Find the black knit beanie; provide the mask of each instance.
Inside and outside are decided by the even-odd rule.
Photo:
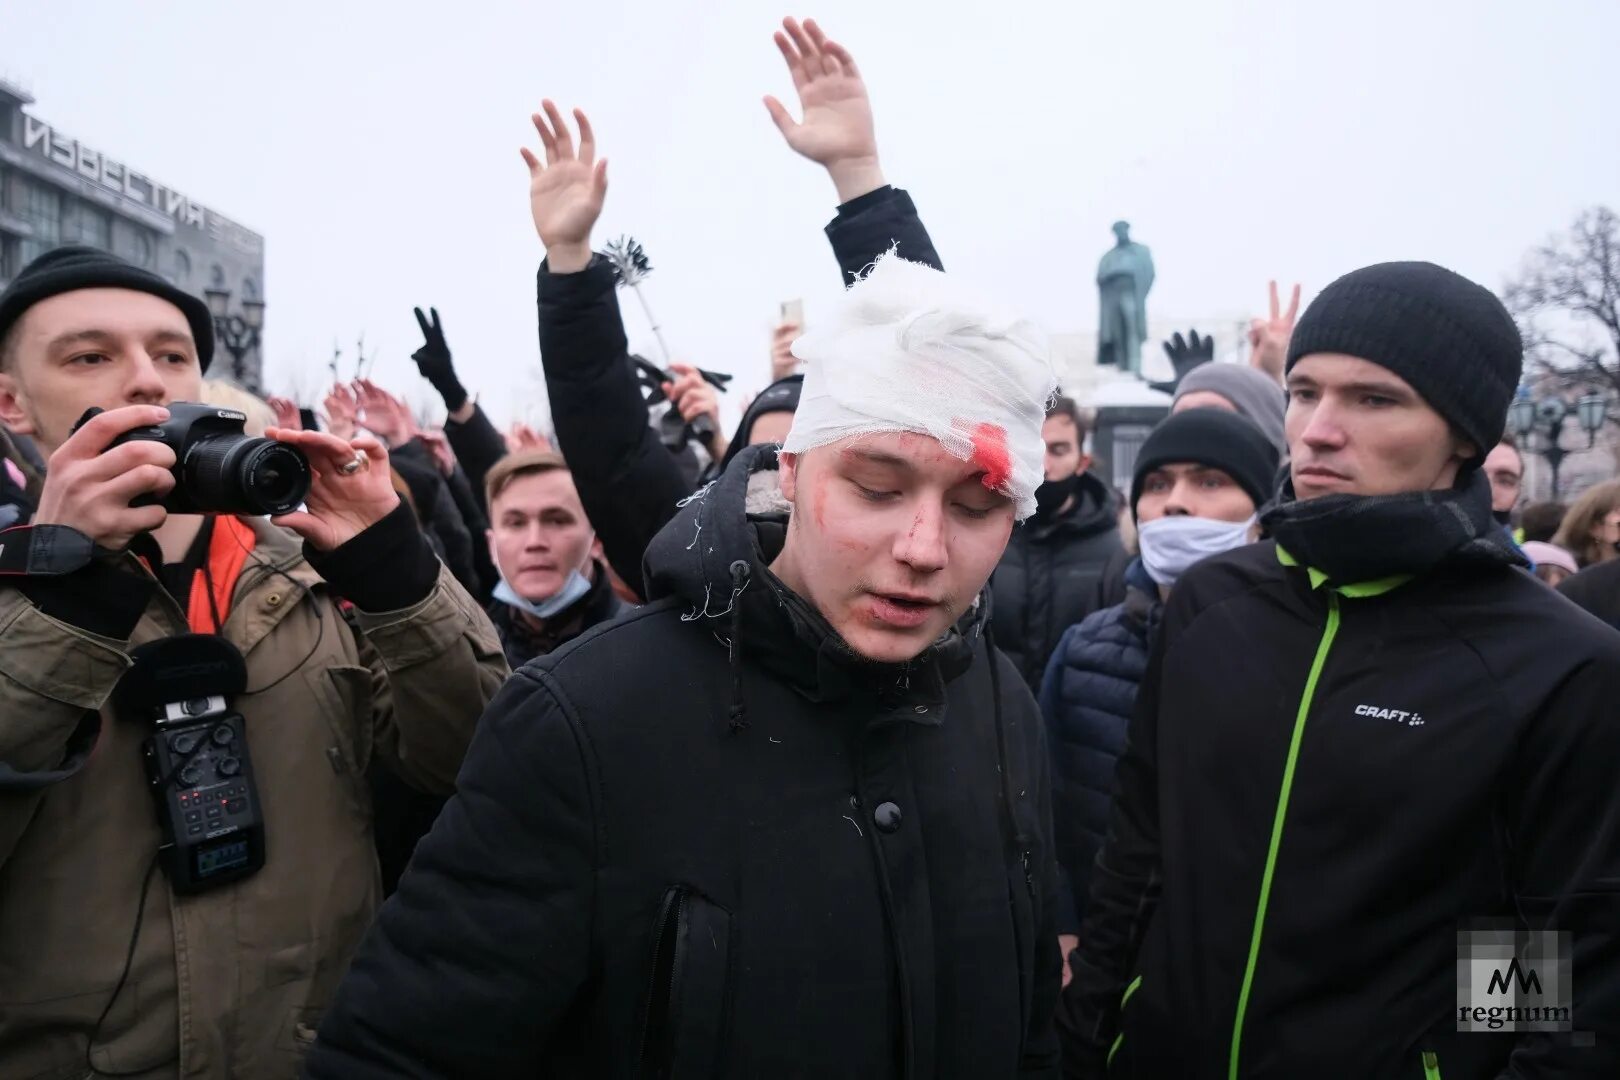
[[[1257,510],[1271,498],[1280,458],[1276,447],[1253,422],[1236,413],[1217,408],[1190,408],[1167,417],[1148,435],[1137,456],[1130,495],[1133,518],[1147,476],[1156,469],[1169,464],[1195,463],[1222,470],[1250,496]]]
[[[796,413],[800,403],[803,381],[803,374],[792,374],[772,383],[759,393],[746,409],[719,467],[722,472],[739,453],[748,447],[754,424],[762,416],[771,412]]]
[[[214,341],[212,319],[207,305],[199,298],[171,284],[159,276],[98,249],[82,246],[66,246],[46,252],[26,265],[0,296],[0,338],[4,337],[28,308],[41,301],[60,294],[88,288],[118,288],[148,293],[174,304],[186,318],[193,335],[201,368],[205,373],[213,357]]]
[[[1522,342],[1515,323],[1499,299],[1488,290],[1451,271],[1427,262],[1390,262],[1362,268],[1335,280],[1312,302],[1297,323],[1288,348],[1287,370],[1303,357],[1320,353],[1342,353],[1374,363],[1400,376],[1480,451],[1464,465],[1465,470],[1481,463],[1486,452],[1499,442],[1522,371]]]

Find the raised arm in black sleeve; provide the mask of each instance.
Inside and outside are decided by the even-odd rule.
[[[472,415],[464,422],[457,422],[453,417],[445,421],[444,432],[461,468],[465,470],[466,480],[479,507],[487,514],[484,491],[485,478],[489,470],[508,453],[505,441],[479,405],[474,404]]]
[[[460,513],[471,537],[473,565],[482,588],[474,593],[481,605],[487,605],[498,580],[498,573],[490,556],[486,535],[489,525],[486,510],[475,494],[467,475],[459,461],[445,480],[453,501]]]
[[[616,278],[609,263],[597,256],[579,273],[554,274],[543,263],[538,274],[539,337],[543,365],[559,449],[568,463],[584,509],[615,572],[639,594],[644,595],[642,556],[652,539],[676,513],[676,503],[690,493],[680,469],[650,424],[630,360],[616,296]]]
[[[841,269],[843,284],[847,287],[880,255],[894,248],[901,258],[944,270],[941,260],[909,194],[905,190],[886,185],[842,204],[825,230]]]
[[[465,589],[476,595],[481,584],[475,563],[473,538],[443,476],[420,440],[413,439],[391,450],[391,463],[411,489],[425,529],[439,540],[445,563]]]

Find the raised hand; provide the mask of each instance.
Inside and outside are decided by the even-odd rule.
[[[396,447],[409,440],[415,433],[414,420],[404,403],[367,379],[357,379],[354,385],[362,413],[364,426],[390,447]]]
[[[122,551],[136,534],[159,528],[168,516],[159,505],[130,506],[136,498],[147,495],[163,497],[174,487],[176,455],[172,449],[157,441],[134,440],[108,450],[110,442],[134,429],[163,422],[169,415],[167,408],[148,404],[111,409],[96,415],[65,440],[50,458],[34,524],[62,524],[78,530],[103,548]]]
[[[468,395],[456,374],[437,308],[430,308],[431,323],[420,307],[412,309],[424,338],[424,344],[412,354],[412,359],[417,365],[420,373],[440,394],[450,412],[455,413],[466,403]]]
[[[552,445],[547,437],[536,432],[523,422],[514,422],[509,428],[505,436],[505,440],[510,453],[518,453],[528,451],[552,451]]]
[[[869,95],[851,54],[841,45],[828,38],[813,19],[801,25],[790,17],[773,37],[784,58],[800,100],[802,119],[796,123],[777,97],[765,96],[765,106],[790,147],[801,155],[826,167],[837,188],[840,202],[847,202],[885,184],[879,160]]]
[[[781,323],[773,330],[771,350],[771,372],[773,381],[779,380],[795,373],[799,368],[801,361],[791,353],[791,345],[802,334],[802,328],[795,323]]]
[[[270,428],[267,437],[302,448],[312,466],[312,483],[304,502],[305,510],[271,518],[274,524],[293,530],[321,551],[331,551],[392,512],[400,500],[392,485],[387,452],[377,439],[365,433],[348,440],[326,433]],[[360,468],[344,473],[345,466],[358,461]]]
[[[1150,382],[1150,387],[1174,395],[1182,380],[1191,370],[1205,363],[1212,362],[1214,355],[1214,342],[1211,336],[1202,337],[1194,330],[1189,332],[1190,337],[1185,339],[1179,331],[1173,334],[1172,338],[1162,343],[1163,350],[1171,362],[1173,373],[1172,379],[1167,382]]]
[[[584,269],[590,260],[589,235],[602,211],[607,187],[606,159],[596,160],[595,134],[583,110],[573,110],[580,136],[577,152],[566,122],[550,99],[542,102],[545,117],[536,112],[531,118],[543,144],[545,164],[526,146],[520,152],[529,169],[531,213],[539,236],[546,249],[552,272],[569,273]]]
[[[352,391],[346,384],[338,383],[327,394],[323,403],[326,425],[329,432],[339,438],[344,439],[352,438],[358,429],[358,419],[359,405]]]
[[[277,426],[283,428],[291,430],[303,430],[302,418],[297,405],[289,399],[283,397],[271,396],[266,400],[274,414]]]
[[[1066,989],[1072,980],[1072,972],[1070,958],[1071,954],[1078,948],[1079,940],[1078,935],[1068,934],[1060,934],[1058,939],[1062,964],[1061,988]]]
[[[707,416],[710,422],[709,429],[714,433],[709,444],[710,453],[717,461],[724,456],[727,446],[721,431],[719,400],[716,388],[704,378],[697,367],[682,363],[671,363],[670,370],[677,376],[674,381],[663,384],[664,393],[686,424],[692,424],[701,417]]]
[[[1293,286],[1291,300],[1286,314],[1281,313],[1277,281],[1270,281],[1270,319],[1252,319],[1248,337],[1251,348],[1250,365],[1263,371],[1282,383],[1287,351],[1300,306],[1301,288],[1298,283]]]
[[[457,462],[455,455],[443,430],[438,428],[419,432],[419,437],[428,448],[438,469],[443,475],[448,476],[454,472]]]

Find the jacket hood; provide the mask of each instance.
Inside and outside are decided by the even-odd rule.
[[[757,395],[747,408],[718,467],[723,472],[748,446],[753,427],[760,416],[772,412],[797,412],[803,381],[803,374],[795,374],[773,382]]]
[[[812,701],[829,701],[864,692],[886,696],[904,689],[907,700],[943,700],[945,683],[966,671],[971,664],[975,638],[988,627],[988,594],[986,590],[958,623],[918,657],[904,664],[879,664],[856,654],[809,601],[793,592],[768,569],[784,544],[790,509],[777,484],[777,447],[764,445],[742,449],[720,478],[683,500],[677,516],[652,540],[643,563],[649,603],[672,597],[684,603],[682,622],[710,622],[716,635],[731,652],[735,679],[740,649]],[[734,704],[733,726],[739,726],[740,689]]]

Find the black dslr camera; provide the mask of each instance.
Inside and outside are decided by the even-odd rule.
[[[177,483],[162,501],[148,494],[132,501],[135,506],[160,504],[172,514],[207,514],[276,515],[292,512],[306,497],[312,477],[308,460],[299,448],[244,434],[246,415],[239,411],[197,403],[175,402],[167,406],[171,416],[162,424],[134,429],[118,437],[108,448],[139,440],[162,442],[175,452],[177,460],[172,472]],[[85,413],[74,430],[104,410],[92,408]]]
[[[145,644],[132,651],[133,665],[114,690],[119,716],[153,726],[143,746],[143,762],[156,804],[161,834],[159,859],[176,893],[196,893],[251,876],[265,862],[265,830],[242,715],[231,708],[230,700],[245,689],[245,664],[239,652],[226,640],[208,635],[186,635]]]

